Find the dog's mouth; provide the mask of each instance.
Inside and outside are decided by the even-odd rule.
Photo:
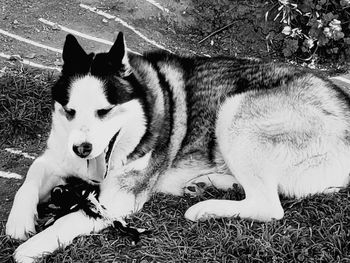
[[[107,147],[105,151],[105,155],[106,171],[104,177],[104,179],[107,175],[109,169],[108,169],[110,165],[110,161],[112,154],[116,141],[117,138],[120,132],[120,129],[119,131],[115,133],[115,134],[111,139],[109,142]]]

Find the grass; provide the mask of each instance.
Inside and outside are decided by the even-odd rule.
[[[238,219],[220,219],[194,223],[185,220],[183,216],[187,208],[199,201],[215,197],[219,198],[237,200],[244,196],[239,188],[226,192],[210,189],[201,197],[194,198],[186,197],[176,197],[160,194],[155,195],[145,206],[143,210],[134,216],[131,220],[131,225],[152,230],[152,234],[143,237],[136,246],[132,246],[130,240],[111,228],[105,230],[100,233],[76,238],[72,245],[44,258],[39,262],[142,262],[277,262],[350,262],[350,188],[342,189],[339,193],[328,195],[318,195],[300,200],[290,199],[282,199],[282,204],[285,210],[285,216],[282,220],[265,223],[261,223]],[[14,72],[7,73],[8,79],[1,78],[1,89],[4,90],[5,84],[13,93],[5,97],[1,95],[1,105],[10,105],[13,112],[21,108],[23,113],[12,112],[7,114],[3,112],[2,118],[21,120],[21,126],[14,122],[5,122],[6,127],[1,126],[1,132],[7,132],[15,130],[17,138],[37,138],[38,133],[44,134],[48,129],[50,104],[47,96],[49,82],[53,79],[44,74],[35,72]],[[11,255],[19,243],[8,238],[4,233],[4,221],[0,225],[0,262],[13,262]]]
[[[350,247],[349,243],[350,235],[350,189],[345,189],[334,195],[319,195],[301,200],[284,199],[283,203],[286,213],[283,220],[266,223],[261,223],[238,219],[219,219],[196,223],[186,221],[183,217],[185,210],[191,205],[197,202],[214,196],[218,198],[236,199],[238,190],[225,193],[211,188],[202,198],[176,197],[158,194],[149,201],[141,212],[136,215],[131,221],[132,225],[149,229],[153,231],[151,235],[143,237],[137,246],[131,246],[130,240],[126,237],[121,237],[118,232],[110,228],[98,234],[76,238],[72,245],[44,259],[40,262],[183,262],[350,262]],[[10,259],[10,255],[18,243],[12,241],[1,233],[0,238],[2,245],[0,251],[4,251],[3,260]]]
[[[18,144],[19,140],[25,140],[36,139],[41,136],[41,133],[48,130],[51,116],[50,91],[49,85],[54,81],[54,77],[52,73],[24,69],[19,70],[13,69],[7,71],[0,76],[0,143]]]

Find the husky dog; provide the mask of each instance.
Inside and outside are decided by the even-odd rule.
[[[193,221],[202,220],[212,217],[238,217],[261,221],[280,219],[285,215],[279,199],[279,194],[300,198],[311,194],[336,191],[348,185],[350,168],[350,103],[349,94],[329,81],[310,72],[286,65],[234,58],[183,57],[159,51],[136,55],[127,52],[122,32],[118,36],[109,53],[87,54],[72,35],[67,36],[63,51],[64,63],[61,76],[52,89],[53,106],[51,131],[45,152],[31,165],[24,183],[16,194],[6,227],[6,233],[13,238],[24,240],[34,233],[38,203],[46,200],[52,188],[63,183],[66,176],[76,176],[88,181],[100,181],[100,202],[111,218],[124,218],[140,210],[153,192],[162,192],[176,195],[189,194],[200,194],[208,185],[227,190],[237,183],[244,189],[245,199],[240,201],[228,200],[207,200],[190,207],[185,214],[186,218]],[[17,262],[32,262],[38,257],[71,243],[76,236],[98,231],[108,226],[110,222],[89,217],[81,211],[76,211],[60,218],[49,228],[35,235],[18,247],[14,255]]]

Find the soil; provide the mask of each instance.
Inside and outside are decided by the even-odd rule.
[[[145,1],[134,0],[124,1],[106,0],[102,1],[86,0],[73,2],[68,0],[58,1],[30,0],[26,1],[20,0],[9,1],[5,0],[0,0],[0,28],[7,31],[58,49],[62,48],[66,33],[46,25],[37,20],[43,18],[85,33],[112,41],[116,32],[124,31],[128,46],[133,50],[141,52],[155,48],[154,47],[120,24],[112,20],[103,20],[103,17],[88,11],[80,7],[79,3],[87,4],[98,8],[122,19],[139,30],[143,34],[177,53],[185,54],[236,55],[262,57],[268,57],[266,42],[267,25],[264,21],[264,14],[269,6],[263,1],[217,1],[181,0],[173,1],[165,0],[157,1],[163,6],[168,9],[168,13],[161,10]],[[0,47],[3,52],[9,54],[18,54],[34,61],[53,66],[60,61],[61,54],[32,46],[0,34]],[[80,38],[79,40],[88,51],[99,50],[106,50],[109,46]],[[217,34],[200,44],[198,42],[211,33],[231,23],[231,27]]]
[[[274,50],[279,44],[277,40],[271,41],[271,37],[281,30],[281,25],[273,21],[266,21],[265,15],[272,5],[272,1],[260,0],[247,0],[243,1],[233,0],[157,0],[161,5],[169,10],[169,12],[162,11],[145,0],[86,0],[74,1],[64,0],[60,1],[48,0],[14,0],[10,1],[0,0],[0,28],[7,31],[55,48],[62,49],[64,40],[67,33],[42,23],[38,19],[43,18],[75,30],[94,36],[113,41],[116,32],[121,31],[125,33],[127,45],[133,50],[141,53],[156,48],[142,39],[129,29],[114,20],[107,19],[80,7],[80,3],[89,5],[116,16],[125,21],[146,36],[176,53],[187,55],[199,54],[216,55],[236,55],[246,57],[251,57],[275,59],[283,59],[282,55]],[[60,65],[61,54],[35,47],[6,36],[0,34],[0,49],[7,54],[17,54],[24,58],[50,66]],[[81,38],[77,38],[87,51],[98,51],[107,50],[110,46]],[[216,34],[201,42],[203,39],[212,33]],[[8,63],[1,59],[0,66]]]

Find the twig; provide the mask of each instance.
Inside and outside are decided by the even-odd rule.
[[[318,49],[318,46],[316,46],[315,50],[313,52],[309,57],[304,59],[297,56],[296,55],[297,58],[306,62],[306,61],[310,61],[314,56]]]
[[[237,21],[235,21],[231,23],[213,32],[198,42],[198,44],[201,44],[202,43],[209,38],[217,34],[230,27],[234,25],[233,24]]]

